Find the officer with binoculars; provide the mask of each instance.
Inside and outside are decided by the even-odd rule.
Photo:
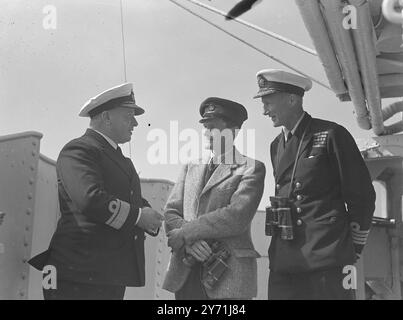
[[[312,86],[311,80],[285,71],[269,69],[257,73],[259,91],[255,98],[261,98],[265,115],[270,117],[275,127],[283,127],[282,132],[275,138],[270,147],[271,158],[276,187],[275,196],[270,198],[270,204],[266,210],[266,235],[272,236],[269,250],[270,270],[268,288],[268,299],[351,299],[355,296],[352,290],[343,289],[343,266],[354,264],[360,256],[368,235],[375,206],[375,194],[369,173],[353,138],[345,128],[333,122],[313,118],[303,110],[303,96]]]

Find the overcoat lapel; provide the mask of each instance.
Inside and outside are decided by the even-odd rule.
[[[296,159],[298,149],[300,141],[307,125],[309,125],[311,119],[310,115],[306,113],[305,115],[291,139],[286,145],[285,149],[281,157],[278,162],[278,168],[276,168],[276,181],[279,181],[287,170],[293,165]],[[307,147],[313,135],[311,132],[310,128],[307,128],[307,131],[301,145],[301,149],[299,155],[300,156]]]
[[[219,164],[204,187],[202,191],[202,194],[206,193],[209,190],[226,179],[231,175],[231,167],[234,165],[224,164],[220,163],[222,164]]]
[[[192,190],[194,190],[193,194],[195,195],[198,200],[200,196],[204,187],[204,176],[205,176],[208,165],[204,162],[199,162],[201,163],[196,163],[192,164],[187,176],[187,180],[192,182],[194,189]]]
[[[201,194],[202,195],[204,194],[214,187],[230,177],[233,173],[232,171],[242,165],[246,162],[246,158],[234,147],[232,156],[229,160],[229,163],[220,163],[211,176],[204,187]],[[224,161],[228,159],[223,159]]]

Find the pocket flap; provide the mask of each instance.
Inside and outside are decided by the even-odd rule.
[[[236,250],[234,247],[233,252],[236,258],[258,258],[262,256],[255,250],[246,248],[244,249],[237,248]]]

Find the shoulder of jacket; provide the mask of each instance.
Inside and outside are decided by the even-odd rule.
[[[88,136],[83,135],[83,136],[74,139],[70,141],[63,147],[61,152],[67,152],[73,150],[81,149],[82,150],[86,150],[90,152],[96,152],[100,149],[100,145],[99,142],[92,138]]]
[[[340,125],[334,122],[317,118],[312,118],[312,123],[311,125],[312,129],[314,132],[320,130],[333,130],[338,127],[340,127]]]
[[[336,132],[347,132],[347,130],[342,126],[337,123],[325,120],[314,118],[312,120],[311,131],[313,134],[314,138],[317,138],[326,139],[329,137],[334,136]]]

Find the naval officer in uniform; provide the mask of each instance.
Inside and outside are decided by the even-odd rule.
[[[155,235],[164,217],[151,208],[148,202],[142,197],[139,177],[131,160],[123,155],[119,145],[130,141],[134,127],[138,125],[135,117],[144,113],[143,109],[136,104],[131,83],[126,83],[105,91],[90,100],[82,107],[79,116],[90,118],[90,128],[80,137],[71,141],[64,146],[57,160],[58,193],[61,216],[59,220],[49,248],[46,252],[31,260],[31,264],[40,269],[47,265],[55,266],[57,273],[57,289],[44,289],[44,299],[123,299],[126,286],[145,286],[145,267],[144,246],[145,232]]]
[[[346,290],[343,286],[343,268],[347,265],[353,265],[360,256],[368,235],[375,206],[375,194],[369,173],[353,138],[345,128],[336,123],[311,117],[303,108],[303,96],[312,86],[311,80],[285,71],[269,69],[257,73],[259,90],[255,98],[261,98],[265,116],[271,117],[274,127],[282,127],[282,131],[271,144],[270,152],[275,182],[275,196],[288,198],[291,215],[292,236],[283,233],[279,226],[275,226],[269,249],[270,271],[268,289],[268,299],[351,299],[354,295],[352,290]]]
[[[221,299],[251,299],[257,295],[257,259],[259,255],[255,250],[251,238],[251,223],[260,202],[264,187],[265,167],[263,163],[240,154],[233,144],[238,131],[247,117],[247,111],[241,104],[223,98],[211,97],[201,103],[199,110],[207,139],[206,148],[211,151],[211,155],[200,162],[196,161],[185,164],[167,202],[165,210],[165,227],[168,237],[168,244],[173,250],[163,288],[175,294],[177,300]],[[214,252],[215,243],[223,248],[220,254]]]

